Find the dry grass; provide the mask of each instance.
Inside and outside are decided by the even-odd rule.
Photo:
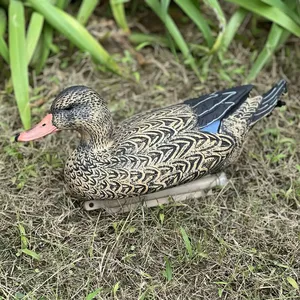
[[[86,213],[81,206],[64,193],[62,169],[64,161],[77,141],[77,136],[66,131],[30,145],[14,144],[10,138],[21,127],[16,108],[12,104],[14,100],[9,91],[1,92],[0,111],[1,129],[0,182],[0,295],[5,299],[84,299],[90,293],[100,288],[98,299],[219,299],[281,299],[300,299],[296,284],[300,285],[300,157],[299,152],[300,130],[300,89],[299,82],[300,56],[299,45],[291,41],[290,48],[281,50],[267,71],[261,74],[257,81],[257,92],[263,92],[281,77],[288,79],[290,92],[286,109],[281,109],[262,122],[254,129],[238,162],[226,171],[231,179],[227,187],[206,198],[187,202],[179,206],[154,208],[145,210],[141,208],[124,215],[107,215],[102,212]],[[172,55],[163,49],[144,49],[143,54],[149,63],[143,68],[137,67],[135,59],[128,59],[127,65],[140,73],[141,81],[137,84],[109,75],[95,71],[89,60],[77,52],[63,67],[61,58],[54,56],[43,76],[37,77],[33,94],[41,95],[47,104],[34,108],[34,120],[38,121],[45,113],[54,95],[65,86],[73,84],[85,84],[95,88],[108,99],[116,121],[143,110],[178,102],[183,99],[232,85],[221,77],[225,69],[235,85],[241,83],[250,65],[250,54],[239,43],[233,46],[233,53],[226,65],[214,64],[205,84],[199,83],[194,74],[175,61]],[[23,237],[23,247],[30,249],[33,253],[16,255],[21,247],[21,234],[19,224],[23,225],[27,239]],[[183,227],[191,242],[185,244],[180,227]],[[34,253],[40,255],[40,260],[32,259]],[[234,71],[242,67],[240,72]]]

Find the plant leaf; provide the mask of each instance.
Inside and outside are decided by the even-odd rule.
[[[86,296],[86,300],[93,300],[102,290],[102,288],[97,288],[96,290],[90,293]]]
[[[28,80],[27,59],[27,55],[25,37],[25,28],[24,7],[22,2],[15,0],[11,0],[9,4],[9,52],[11,73],[13,86],[19,112],[23,125],[25,129],[29,129],[31,126],[31,116],[29,102],[29,84]]]
[[[291,277],[288,277],[286,278],[288,282],[294,289],[299,290],[299,286],[296,281],[296,280]]]
[[[168,258],[166,256],[165,258],[165,270],[163,272],[164,277],[168,280],[166,281],[171,281],[173,276],[172,267],[170,262]]]
[[[30,22],[28,27],[26,40],[27,44],[27,49],[28,61],[27,59],[28,64],[30,63],[31,59],[36,48],[41,34],[44,22],[44,20],[43,16],[38,13],[34,12],[33,12],[31,16]]]
[[[124,6],[124,2],[127,2],[127,0],[110,0],[110,6],[115,20],[119,27],[125,31],[126,33],[130,32],[126,18],[126,16]]]
[[[299,25],[300,25],[300,16],[295,12],[290,7],[280,0],[260,0],[263,2],[271,6],[271,7],[275,7],[282,11],[283,12],[291,18],[295,22]],[[294,0],[295,5],[296,3],[296,1]]]
[[[52,44],[53,34],[53,28],[47,24],[45,24],[42,34],[39,41],[32,59],[32,64],[35,65],[36,73],[38,74],[42,71],[50,53],[50,44]]]
[[[99,4],[100,0],[83,0],[80,6],[79,13],[78,11],[77,18],[78,22],[82,24],[83,25],[85,25],[98,4]]]
[[[222,47],[223,39],[224,34],[226,29],[226,24],[227,24],[225,15],[218,1],[219,0],[204,0],[204,1],[206,4],[208,6],[213,10],[219,22],[219,27],[220,29],[218,35],[212,48],[210,52],[210,54],[212,54],[216,52]]]
[[[55,3],[57,7],[63,10],[65,9],[68,4],[69,4],[70,0],[56,0],[56,3]]]
[[[25,229],[21,223],[19,223],[18,226],[19,231],[20,235],[21,243],[21,248],[23,249],[28,247],[28,238],[27,240]]]
[[[117,74],[122,74],[118,66],[111,56],[108,53],[95,39],[77,20],[63,11],[58,8],[54,6],[46,0],[28,0],[28,2],[32,7],[35,10],[42,14],[48,23],[64,35],[74,44],[80,49],[89,53],[93,57],[95,61],[102,64]]]
[[[28,249],[29,248],[24,248],[26,249],[21,249],[22,252],[27,255],[33,258],[33,259],[40,260],[40,255],[33,251]]]
[[[6,62],[7,63],[9,63],[9,53],[7,44],[5,40],[4,39],[4,35],[6,30],[7,24],[7,19],[6,14],[4,9],[0,7],[0,45],[0,54]]]
[[[247,15],[248,11],[242,8],[239,8],[232,16],[230,19],[230,20],[227,25],[224,35],[223,42],[223,51],[227,50],[227,49],[232,41],[237,31]]]
[[[175,0],[175,1],[180,7],[193,21],[197,26],[202,33],[205,40],[210,48],[213,46],[214,40],[211,30],[206,20],[203,16],[199,10],[197,6],[195,6],[192,0]]]
[[[0,26],[0,36],[3,37],[5,33],[7,25],[7,17],[4,9],[0,7],[0,21],[1,19]]]
[[[189,48],[179,30],[177,26],[169,14],[165,15],[164,14],[161,6],[159,1],[157,0],[146,0],[146,2],[158,16],[162,21],[165,25],[168,30],[168,31],[184,56],[186,61],[185,62],[190,65],[198,77],[200,79],[200,75],[194,59],[190,52]]]
[[[184,228],[182,227],[180,227],[180,231],[183,239],[184,241],[185,247],[187,251],[190,258],[193,256],[193,252],[189,237],[188,236]]]
[[[243,7],[246,9],[263,17],[270,20],[286,29],[298,37],[300,37],[300,27],[288,16],[282,11],[275,6],[268,6],[270,5],[264,3],[259,0],[253,0],[249,1],[241,0],[227,0],[227,1],[234,3]]]
[[[273,24],[269,33],[268,38],[263,50],[260,53],[249,73],[247,77],[246,82],[251,82],[256,78],[258,74],[271,57],[276,49],[285,30],[281,27],[274,23]]]

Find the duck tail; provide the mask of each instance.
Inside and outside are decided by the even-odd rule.
[[[285,102],[281,100],[280,99],[281,96],[287,93],[287,84],[285,80],[280,80],[274,87],[264,94],[263,93],[261,101],[257,109],[253,115],[250,121],[251,125],[253,125],[261,119],[266,116],[270,115],[274,109],[276,107],[280,107],[285,105]]]

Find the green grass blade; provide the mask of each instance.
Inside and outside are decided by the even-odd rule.
[[[170,44],[168,40],[164,37],[158,35],[152,34],[147,34],[132,32],[128,37],[129,41],[135,44],[146,44],[148,45],[153,44],[157,44],[166,47],[170,47]]]
[[[4,9],[0,7],[0,36],[4,36],[4,34],[6,30],[7,24],[7,17]]]
[[[129,41],[133,43],[139,45],[135,48],[138,50],[148,45],[159,45],[163,47],[167,47],[170,48],[174,45],[171,45],[171,41],[168,39],[159,35],[153,34],[147,34],[132,32],[128,37]],[[200,51],[202,55],[202,56],[208,53],[210,49],[206,47],[201,45],[188,43],[188,47],[190,48],[191,52],[195,51],[195,54],[200,55]],[[176,44],[175,45],[176,49],[180,50]]]
[[[260,0],[263,2],[269,5],[270,6],[278,8],[280,10],[290,17],[295,22],[299,25],[300,25],[300,16],[292,9],[285,3],[280,0]],[[296,3],[296,1],[294,0],[295,5]]]
[[[91,300],[95,299],[98,294],[104,289],[100,288],[97,288],[97,289],[90,293],[86,296],[85,300]]]
[[[125,31],[126,32],[130,32],[126,18],[124,6],[125,1],[126,2],[128,2],[128,0],[110,0],[110,6],[115,20],[119,27]]]
[[[273,23],[265,45],[263,50],[261,51],[249,73],[247,77],[246,82],[252,82],[257,76],[264,66],[268,61],[271,57],[276,49],[285,30],[281,27],[274,23]]]
[[[19,222],[18,227],[20,235],[21,245],[21,249],[23,249],[27,248],[29,243],[27,238],[26,236],[26,232],[24,226],[20,223]]]
[[[55,46],[53,44],[53,40],[54,32],[53,28],[46,23],[42,32],[35,51],[34,50],[33,56],[31,61],[31,65],[35,67],[36,73],[36,74],[40,74],[42,71],[52,50]],[[68,5],[70,1],[68,0],[57,0],[56,2],[56,6],[61,9],[63,9]]]
[[[53,27],[64,35],[74,44],[80,49],[89,53],[93,58],[97,62],[102,64],[112,71],[116,73],[121,74],[118,66],[111,56],[108,53],[95,39],[76,19],[54,6],[46,0],[28,0],[28,2],[32,7],[35,10],[42,14],[48,23]]]
[[[27,248],[21,249],[22,252],[27,255],[34,259],[38,260],[42,259],[40,257],[40,255],[33,251],[28,249],[29,248]]]
[[[28,27],[26,40],[27,44],[27,54],[28,58],[27,60],[28,64],[30,63],[31,59],[36,48],[41,34],[44,22],[44,17],[38,13],[34,12],[33,12],[31,16],[30,22]]]
[[[259,0],[253,0],[249,1],[241,0],[226,0],[228,1],[236,4],[241,6],[248,10],[261,16],[281,26],[289,31],[298,37],[300,37],[300,26],[297,24],[288,16],[282,11],[273,5],[272,7],[267,4],[264,3]]]
[[[4,36],[5,30],[6,32],[7,20],[6,14],[4,10],[5,9],[0,8],[0,54],[7,63],[9,63],[9,53],[8,49],[7,44],[5,41]]]
[[[9,52],[8,47],[3,37],[0,37],[0,54],[7,64],[8,62],[9,64]]]
[[[173,274],[172,267],[171,263],[167,257],[164,258],[165,262],[165,270],[163,272],[163,276],[168,280],[166,281],[171,281],[173,277]]]
[[[52,44],[53,34],[53,28],[47,24],[45,24],[43,32],[39,43],[40,45],[40,51],[37,51],[37,57],[34,57],[33,61],[37,64],[36,65],[35,69],[37,74],[41,73],[45,65],[50,53],[50,45]]]
[[[23,125],[25,129],[29,129],[31,125],[31,116],[29,102],[29,86],[28,79],[27,60],[27,56],[25,36],[25,28],[24,7],[22,2],[15,0],[11,0],[9,4],[9,48],[10,64],[12,80],[15,95],[19,112]]]
[[[282,35],[276,49],[276,51],[287,41],[291,34],[290,31],[286,30],[285,30]],[[288,0],[285,2],[289,9],[293,11],[297,9],[297,2],[300,6],[300,1],[296,2],[298,1],[290,0]],[[300,16],[300,13],[299,11],[299,16]]]
[[[186,60],[185,63],[189,64],[200,79],[200,75],[194,59],[190,52],[189,48],[175,23],[171,17],[170,18],[169,14],[165,15],[162,11],[160,3],[158,0],[146,0],[146,2],[158,16],[162,21],[165,25],[167,29],[177,45],[184,56]]]
[[[180,232],[182,236],[185,246],[186,249],[188,253],[188,255],[191,259],[193,256],[193,251],[190,240],[184,228],[182,227],[180,227]]]
[[[100,1],[98,0],[83,0],[80,7],[77,17],[78,22],[84,25],[86,24],[89,18],[93,12]]]
[[[223,42],[223,51],[226,51],[233,39],[240,26],[244,20],[247,15],[248,12],[244,9],[243,8],[239,8],[232,16],[230,19],[230,20],[227,25],[224,35]]]
[[[57,7],[63,10],[66,8],[70,1],[68,0],[57,0],[55,4],[56,4]]]
[[[213,46],[210,52],[210,54],[212,54],[218,51],[222,46],[224,33],[226,29],[226,26],[227,24],[225,15],[218,1],[219,0],[204,0],[205,4],[211,8],[214,12],[219,22],[219,29],[220,27],[219,33]]]
[[[165,17],[168,13],[168,10],[170,5],[170,1],[172,0],[161,0],[161,6],[162,12],[164,15]]]
[[[281,36],[275,51],[276,51],[282,46],[283,46],[288,39],[291,35],[291,34],[289,31],[285,30],[284,30],[283,34]]]
[[[299,291],[299,286],[295,279],[291,278],[293,277],[288,276],[286,279],[287,281],[294,289]]]
[[[180,7],[197,26],[202,33],[205,40],[206,40],[208,47],[212,48],[214,41],[214,39],[210,28],[206,20],[203,16],[199,10],[197,6],[195,6],[192,0],[175,0],[175,1]]]

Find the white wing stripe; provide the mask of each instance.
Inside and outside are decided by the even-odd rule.
[[[214,109],[216,107],[222,103],[226,102],[226,100],[227,100],[231,97],[237,93],[233,91],[234,92],[227,92],[222,94],[227,94],[227,97],[225,98],[224,99],[213,106],[208,110],[207,110],[202,113],[197,116],[200,117],[204,114],[205,114],[210,111]],[[232,102],[228,102],[228,105],[229,103],[231,108],[232,104],[235,104]]]

